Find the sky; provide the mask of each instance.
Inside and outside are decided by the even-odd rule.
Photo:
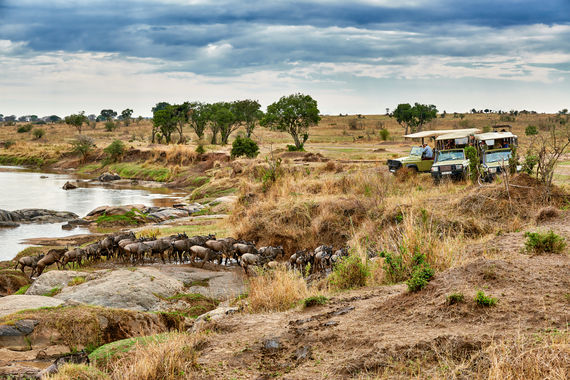
[[[316,98],[322,114],[379,114],[400,104],[417,102],[436,105],[440,112],[465,112],[472,109],[557,111],[570,106],[570,0],[331,0],[277,1],[189,0],[130,1],[84,0],[0,0],[0,115],[67,115],[81,111],[97,114],[103,109],[134,109],[134,115],[150,116],[152,107],[159,102],[258,100],[264,107],[286,95],[300,92]]]

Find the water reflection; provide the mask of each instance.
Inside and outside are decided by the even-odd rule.
[[[0,209],[13,210],[28,208],[42,208],[63,211],[71,211],[82,217],[95,208],[104,205],[110,205],[114,206],[130,204],[141,204],[149,206],[169,206],[176,201],[178,194],[169,189],[118,189],[96,186],[86,183],[78,183],[79,188],[66,191],[61,188],[68,181],[75,181],[75,177],[63,174],[31,172],[23,168],[0,166]],[[87,229],[61,230],[61,224],[30,224],[11,229],[0,228],[0,260],[12,259],[25,245],[19,244],[22,239],[36,237],[61,237],[87,232]]]

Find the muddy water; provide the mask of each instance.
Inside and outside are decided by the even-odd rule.
[[[33,172],[17,167],[0,166],[0,208],[8,211],[27,208],[42,208],[63,211],[70,211],[82,217],[95,208],[104,205],[110,205],[143,204],[149,206],[170,206],[179,195],[168,189],[116,189],[99,186],[91,186],[86,183],[78,183],[79,188],[66,191],[61,188],[67,180],[74,182],[76,178],[71,175]],[[51,224],[24,224],[16,228],[0,228],[0,261],[12,259],[17,253],[27,246],[20,243],[22,239],[38,237],[60,237],[84,233],[89,233],[87,229],[78,228],[69,231],[61,229],[62,223]]]

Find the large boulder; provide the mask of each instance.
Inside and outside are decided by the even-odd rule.
[[[54,297],[60,300],[77,302],[86,304],[140,311],[160,310],[161,298],[165,298],[182,292],[184,288],[183,282],[163,273],[159,269],[151,268],[138,268],[134,270],[121,269],[110,272],[104,273],[98,278],[75,286],[66,286]]]
[[[107,172],[102,174],[97,179],[101,182],[109,182],[119,180],[122,178],[119,175],[112,173]]]
[[[157,210],[150,212],[147,216],[150,218],[156,219],[162,221],[181,218],[186,217],[190,215],[188,211],[184,209],[172,208],[161,208]]]
[[[105,214],[106,215],[122,215],[130,211],[134,208],[143,212],[146,210],[146,206],[142,204],[133,204],[135,205],[115,206],[102,206],[98,207],[87,214],[87,217],[95,218]]]
[[[32,223],[59,223],[79,218],[75,213],[64,211],[58,211],[43,209],[22,209],[13,211],[0,210],[0,221]]]
[[[76,189],[77,187],[78,186],[68,181],[63,185],[62,189],[67,190]]]
[[[101,276],[100,272],[91,273],[75,271],[52,270],[44,273],[39,277],[37,278],[26,292],[27,295],[43,295],[50,292],[53,288],[60,288],[62,289],[67,286],[75,277],[83,277],[87,281],[97,278]]]
[[[5,297],[0,297],[0,317],[14,313],[22,310],[39,308],[44,307],[52,307],[59,306],[65,302],[62,300],[51,297],[47,297],[35,295],[10,295]]]

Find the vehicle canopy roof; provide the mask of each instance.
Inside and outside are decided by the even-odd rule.
[[[437,141],[444,140],[454,139],[465,138],[470,136],[480,131],[479,129],[464,129],[462,130],[455,130],[451,133],[446,134],[438,136],[436,139]]]
[[[475,134],[475,138],[480,141],[483,140],[492,140],[497,139],[512,138],[516,138],[518,137],[511,132],[486,132],[488,133]]]
[[[404,135],[405,138],[416,138],[435,137],[447,134],[456,133],[461,133],[463,132],[469,135],[474,133],[479,132],[479,129],[471,128],[472,129],[442,130],[433,130],[417,132],[412,134]]]

